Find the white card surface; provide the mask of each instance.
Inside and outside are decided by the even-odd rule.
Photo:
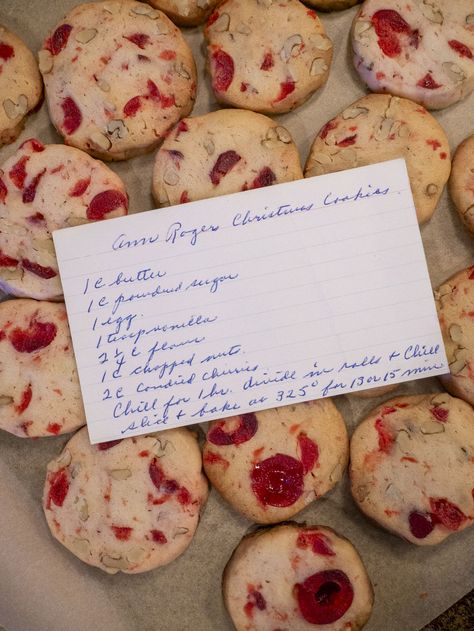
[[[95,443],[365,389],[449,372],[404,160],[395,160],[365,167],[62,230],[53,234],[77,363],[91,442]]]

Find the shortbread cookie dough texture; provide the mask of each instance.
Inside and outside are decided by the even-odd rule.
[[[59,456],[49,463],[44,490],[43,506],[48,524],[54,537],[80,559],[111,574],[121,571],[127,573],[139,573],[167,564],[184,552],[191,542],[198,524],[200,513],[207,499],[208,485],[202,473],[202,458],[195,435],[185,429],[172,429],[155,434],[91,445],[85,428],[73,436]]]
[[[62,296],[62,289],[51,231],[127,214],[128,198],[122,181],[111,169],[78,149],[62,145],[44,145],[36,139],[30,139],[22,144],[13,156],[4,163],[0,172],[0,289],[15,296],[57,300]]]
[[[461,219],[469,230],[474,234],[474,135],[471,135],[462,142],[458,147],[453,158],[452,169],[449,184],[450,193]]]
[[[150,5],[129,0],[108,0],[104,2],[83,4],[76,7],[55,28],[45,42],[39,54],[40,68],[44,78],[48,105],[52,122],[68,144],[75,146],[105,160],[121,160],[151,150],[161,142],[166,133],[178,120],[191,112],[194,103],[196,88],[196,69],[191,51],[178,28],[162,13],[154,9]]]
[[[270,0],[251,0],[244,2],[237,0],[227,0],[210,15],[204,31],[207,42],[208,59],[212,85],[217,100],[225,104],[269,114],[287,112],[302,104],[316,90],[326,82],[332,58],[332,44],[315,12],[307,8],[297,0],[283,0],[277,3]]]
[[[395,534],[419,545],[430,545],[439,543],[454,532],[462,530],[474,522],[474,410],[470,405],[445,393],[399,397],[386,402],[367,416],[356,429],[351,440],[351,459],[350,472],[352,493],[356,502],[364,513]]]
[[[440,286],[435,293],[437,311],[450,370],[449,374],[440,376],[440,379],[445,387],[450,393],[463,399],[474,406],[474,265],[457,273]]]
[[[433,214],[450,173],[450,152],[447,136],[437,121],[426,109],[412,101],[388,95],[371,94],[353,103],[323,126],[314,140],[305,168],[305,177],[328,173],[397,158],[405,159],[419,223],[427,222]]]
[[[274,631],[286,629],[293,631],[312,631],[320,628],[326,631],[361,630],[372,613],[373,591],[367,572],[359,555],[351,543],[328,527],[320,526],[306,526],[291,523],[257,531],[243,538],[235,550],[225,569],[223,580],[223,594],[226,607],[237,631]]]
[[[362,79],[372,91],[389,93],[409,98],[431,109],[441,109],[459,101],[474,89],[474,8],[472,0],[411,0],[407,2],[396,0],[389,2],[385,0],[365,0],[353,22],[352,37],[355,67]]]
[[[328,398],[304,403],[251,413],[211,422],[209,426],[203,456],[205,471],[212,484],[232,506],[250,519],[259,523],[274,523],[290,518],[314,500],[328,492],[341,478],[347,464],[348,454],[348,439],[344,420],[333,403]]]
[[[40,101],[42,94],[42,82],[36,61],[33,55],[21,39],[0,24],[0,146],[13,142],[22,131],[28,113],[36,107]]]
[[[299,179],[303,177],[298,150],[288,130],[266,116],[249,111],[226,109],[195,117],[183,119],[167,137],[156,156],[153,174],[153,193],[158,205],[177,204]]]
[[[0,303],[0,428],[21,437],[53,436],[73,431],[86,423],[65,306],[61,304],[24,299],[4,301]]]

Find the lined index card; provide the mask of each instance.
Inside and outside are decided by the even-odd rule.
[[[91,442],[95,443],[385,385],[449,372],[404,160],[395,160],[355,169],[57,231],[53,234],[69,319]]]

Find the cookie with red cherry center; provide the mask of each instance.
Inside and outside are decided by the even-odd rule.
[[[215,111],[202,116],[183,119],[166,139],[156,155],[153,176],[153,194],[158,204],[163,205],[175,204],[207,198],[299,179],[303,177],[298,150],[287,130],[266,116],[249,111],[228,109]]]
[[[339,631],[346,629],[357,631],[363,628],[370,616],[373,604],[373,590],[367,572],[359,555],[351,543],[326,526],[309,526],[290,523],[260,530],[243,538],[233,553],[225,569],[223,577],[223,592],[224,602],[237,631],[310,631],[316,628],[322,628],[326,631]]]
[[[0,428],[20,437],[30,437],[51,436],[70,432],[85,424],[85,417],[65,306],[62,304],[23,299],[0,302]]]
[[[328,398],[296,405],[250,413],[211,422],[208,429],[203,457],[205,471],[212,484],[231,505],[251,520],[260,523],[274,523],[290,518],[314,500],[328,492],[340,480],[346,467],[348,455],[348,438],[344,420],[333,403]]]
[[[210,16],[204,31],[207,42],[208,59],[213,91],[218,101],[234,106],[269,114],[287,112],[299,106],[326,82],[332,58],[332,44],[315,12],[307,8],[297,0],[284,0],[277,2],[270,0],[251,0],[245,3],[238,0],[225,0]]]
[[[445,282],[435,293],[436,306],[450,371],[448,374],[440,376],[441,381],[446,389],[453,395],[463,399],[474,406],[474,265],[457,273]]]
[[[219,2],[219,0],[147,0],[148,4],[157,9],[164,12],[174,23],[180,26],[195,26],[203,23],[215,7]]]
[[[0,146],[13,142],[21,132],[24,126],[28,113],[34,109],[39,103],[42,95],[42,82],[36,61],[33,55],[21,39],[0,25],[0,93],[1,97],[0,114]]]
[[[161,12],[146,4],[128,0],[109,0],[78,5],[58,24],[45,41],[39,55],[51,120],[67,144],[75,146],[105,160],[122,160],[151,150],[162,141],[166,133],[177,121],[191,112],[194,103],[196,87],[196,68],[191,51],[178,28]]]
[[[447,136],[438,122],[426,109],[410,100],[388,95],[371,94],[354,102],[322,127],[312,145],[305,168],[305,177],[324,174],[398,158],[405,159],[419,224],[428,221],[433,214],[450,173],[450,152]]]
[[[474,410],[469,404],[446,393],[398,397],[386,402],[371,412],[356,429],[351,440],[351,462],[350,466],[351,488],[354,499],[362,511],[385,528],[411,542],[420,545],[438,544],[451,534],[469,527],[474,522]]]
[[[105,165],[77,149],[63,145],[44,145],[33,138],[24,142],[14,154],[3,164],[0,173],[0,288],[6,292],[16,296],[55,300],[61,297],[62,291],[52,236],[54,230],[127,214],[128,200],[122,180]]]
[[[169,563],[184,552],[191,542],[198,524],[200,513],[207,499],[208,487],[202,472],[201,455],[195,435],[184,429],[173,429],[149,435],[90,445],[87,429],[83,428],[72,437],[60,455],[49,463],[43,497],[43,507],[52,535],[82,561],[112,574],[119,572],[134,573],[144,572]]]
[[[430,109],[441,109],[453,104],[467,96],[474,88],[474,7],[471,0],[459,0],[455,3],[448,0],[413,0],[408,3],[401,0],[365,0],[354,20],[352,30],[352,42],[355,68],[370,90],[377,92],[386,92],[412,99]]]
[[[460,217],[471,233],[474,233],[474,134],[464,140],[457,148],[453,158],[452,168],[449,183],[449,188],[451,196]]]

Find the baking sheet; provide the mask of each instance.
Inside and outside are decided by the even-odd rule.
[[[86,631],[97,628],[103,631],[231,631],[233,626],[225,612],[220,593],[221,573],[232,551],[252,524],[236,513],[212,490],[194,540],[185,554],[170,565],[141,575],[107,575],[78,561],[50,536],[40,505],[46,463],[61,450],[68,436],[26,441],[0,431],[0,624],[8,631]],[[353,541],[363,557],[375,589],[375,607],[365,631],[416,631],[474,586],[474,527],[456,535],[434,548],[416,547],[388,534],[366,519],[352,503],[347,478],[332,492],[300,513],[296,520],[329,525]],[[321,16],[336,51],[328,84],[299,110],[276,118],[292,132],[304,162],[315,134],[327,120],[367,92],[352,68],[347,37],[355,10]],[[433,219],[421,230],[431,278],[435,287],[459,269],[474,263],[474,241],[461,224],[445,191]],[[0,22],[20,35],[35,52],[45,35],[76,2],[69,0],[0,0]],[[154,208],[150,190],[153,154],[110,165],[123,179],[130,195],[131,213]],[[434,114],[447,131],[452,151],[467,136],[474,133],[474,93],[463,102]],[[1,165],[26,138],[35,136],[45,143],[62,141],[51,126],[44,106],[30,118],[20,138],[12,145],[0,149]],[[220,108],[212,97],[205,74],[200,28],[184,31],[195,52],[200,80],[195,115]],[[369,409],[384,399],[360,400],[338,397],[334,401],[344,416],[350,432]],[[402,385],[397,393],[435,392],[442,389],[434,378]]]

